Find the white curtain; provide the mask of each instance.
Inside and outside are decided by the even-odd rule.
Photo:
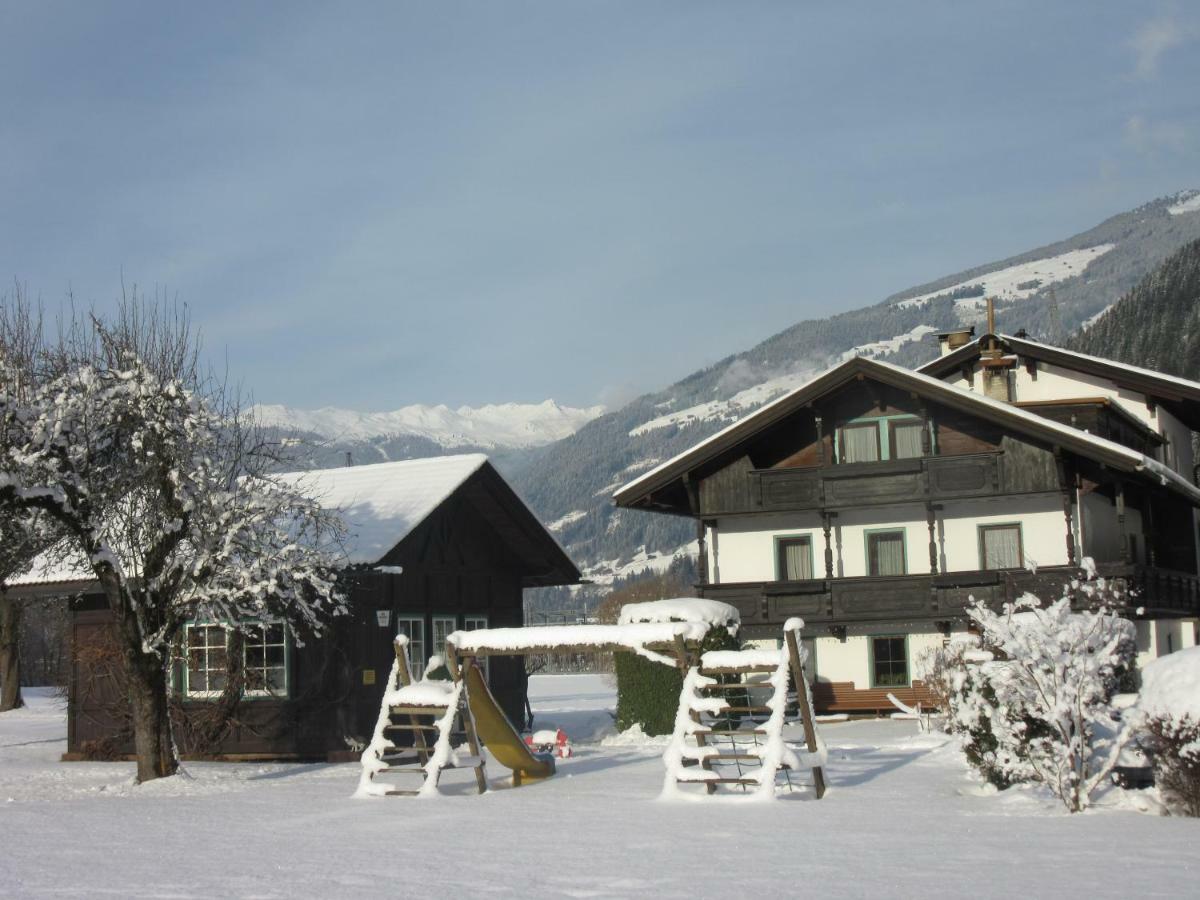
[[[900,575],[905,574],[905,554],[904,537],[902,531],[869,535],[869,540],[871,575]]]
[[[1017,568],[1021,566],[1021,547],[1019,526],[1008,526],[987,528],[983,529],[983,542],[985,555],[984,569]]]
[[[922,456],[922,424],[919,422],[905,423],[894,425],[892,433],[892,439],[891,454],[894,459],[918,458]]]
[[[806,541],[791,541],[785,544],[783,548],[784,563],[783,574],[785,580],[807,580],[812,578],[811,543]]]
[[[878,460],[878,426],[874,424],[844,427],[841,432],[841,454],[843,463],[869,462]]]

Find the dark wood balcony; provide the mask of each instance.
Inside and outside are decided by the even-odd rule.
[[[965,609],[973,597],[997,606],[1029,592],[1047,601],[1061,597],[1065,586],[1080,576],[1078,567],[1040,567],[1036,573],[1025,570],[976,571],[896,576],[730,583],[698,586],[701,596],[730,603],[739,609],[744,625],[777,625],[796,615],[815,626],[907,622],[965,621]],[[1122,612],[1131,618],[1190,617],[1200,615],[1200,578],[1193,574],[1151,567],[1101,563],[1098,574],[1113,581],[1126,600]]]
[[[1014,485],[1007,485],[999,451],[958,456],[931,457],[798,469],[751,470],[751,502],[759,509],[766,511],[782,510],[833,509],[901,502],[984,497],[1013,492]],[[1046,490],[1056,489],[1057,485],[1047,479],[1047,484],[1025,485]]]

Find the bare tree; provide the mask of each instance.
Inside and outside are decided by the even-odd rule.
[[[0,500],[0,713],[22,707],[20,638],[22,621],[22,602],[9,594],[8,582],[16,574],[24,570],[51,538],[47,517],[36,510],[22,509]],[[43,342],[41,315],[26,300],[20,285],[16,285],[11,298],[0,298],[0,384],[7,395],[26,398],[34,380],[34,361]]]
[[[198,341],[185,312],[165,304],[141,302],[134,296],[109,320],[71,315],[39,353],[32,387],[22,392],[0,391],[0,501],[21,512],[41,511],[65,535],[55,552],[95,577],[114,615],[116,635],[128,681],[139,781],[171,774],[177,769],[169,712],[169,663],[172,648],[188,620],[214,621],[236,630],[249,630],[268,619],[285,619],[304,631],[318,632],[327,616],[345,610],[334,576],[341,560],[342,523],[299,485],[271,477],[277,449],[243,413],[239,397],[198,366]]]

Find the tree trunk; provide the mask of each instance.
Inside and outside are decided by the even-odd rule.
[[[19,602],[0,592],[0,713],[24,706],[21,691],[19,640],[21,607]]]
[[[174,774],[178,766],[174,748],[169,711],[168,692],[165,668],[160,657],[139,653],[137,658],[129,668],[129,693],[133,720],[135,751],[137,756],[137,781],[144,782]]]
[[[137,761],[137,779],[139,783],[175,774],[178,767],[170,719],[166,661],[161,656],[144,650],[142,631],[130,597],[113,571],[98,573],[109,604],[116,617],[117,633],[127,679]]]

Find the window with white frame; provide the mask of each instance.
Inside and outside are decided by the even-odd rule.
[[[457,629],[457,616],[433,616],[432,623],[432,646],[430,651],[431,655],[445,653],[446,638]]]
[[[286,628],[281,622],[254,625],[242,635],[245,685],[244,694],[254,696],[287,696],[287,641]]]
[[[183,667],[185,694],[192,698],[217,697],[225,690],[229,682],[231,649],[241,646],[240,662],[243,679],[243,696],[288,696],[288,642],[286,626],[280,622],[266,622],[247,626],[240,634],[225,625],[210,623],[188,623],[184,628]]]
[[[215,624],[187,624],[185,628],[185,695],[192,697],[210,697],[219,695],[225,689],[228,678],[228,630],[223,626]]]
[[[396,621],[397,634],[402,634],[408,638],[407,659],[411,677],[415,680],[419,680],[423,674],[426,661],[424,635],[424,617],[404,616],[397,616]]]

